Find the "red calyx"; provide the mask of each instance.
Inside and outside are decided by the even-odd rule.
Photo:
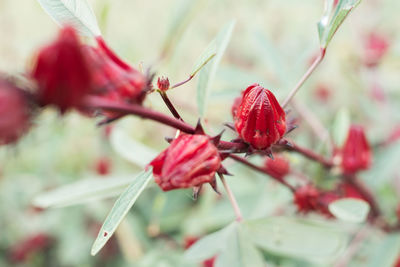
[[[376,33],[371,33],[367,38],[365,46],[365,65],[368,67],[374,67],[378,65],[382,58],[386,53],[389,47],[389,43],[387,39],[383,36],[380,35]]]
[[[304,186],[297,188],[294,194],[294,202],[297,207],[299,212],[304,213],[308,213],[306,212],[317,210],[318,206],[319,199],[319,193],[318,189],[313,186],[308,184]]]
[[[81,44],[75,31],[72,27],[64,27],[61,31],[57,39],[53,43],[42,49],[39,53],[32,75],[38,85],[38,100],[41,105],[55,105],[63,112],[70,108],[78,107],[86,94],[90,92],[91,88],[91,73],[83,51]]]
[[[235,127],[240,137],[254,148],[258,150],[265,150],[280,140],[286,131],[286,120],[284,111],[276,99],[272,92],[257,84],[253,84],[246,89],[243,93],[242,100],[237,110],[236,115],[234,118],[235,123]]]
[[[173,140],[169,147],[159,154],[149,165],[153,166],[153,173],[157,184],[161,187],[163,191],[167,191],[175,189],[193,187],[202,185],[204,183],[212,183],[215,178],[215,173],[221,168],[221,160],[217,148],[207,136],[198,134],[192,135],[182,134],[177,139]]]
[[[343,148],[342,147],[341,154],[342,158],[341,165],[343,172],[349,174],[353,174],[358,171],[368,169],[371,163],[372,155],[370,147],[365,135],[364,130],[361,126],[356,125],[352,125],[349,130],[347,138]]]
[[[87,46],[84,47],[86,57],[89,63],[92,73],[92,83],[95,90],[93,94],[99,95],[117,101],[137,104],[141,104],[146,96],[147,78],[137,70],[131,67],[127,68],[125,64],[123,66],[120,61],[116,61],[117,56],[112,53],[113,57],[102,49],[105,45],[104,41],[103,45],[98,48]],[[106,51],[110,52],[111,51],[108,47]]]
[[[28,130],[31,125],[31,114],[32,112],[30,102],[26,94],[20,89],[13,85],[7,81],[0,79],[0,145],[9,144],[15,142]]]
[[[53,241],[51,237],[44,233],[41,233],[31,236],[24,240],[16,244],[10,249],[9,254],[11,261],[17,263],[21,263],[26,262],[31,255],[36,252],[42,251],[46,249],[50,246]]]
[[[157,81],[157,85],[158,89],[164,92],[168,90],[170,86],[170,83],[168,78],[166,77],[159,77]]]
[[[266,158],[265,163],[265,168],[269,175],[277,179],[281,180],[289,173],[290,169],[289,161],[285,158],[281,156],[277,155],[274,155],[273,159],[268,157]]]

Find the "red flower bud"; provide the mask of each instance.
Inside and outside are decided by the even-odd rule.
[[[277,179],[282,179],[289,173],[290,169],[289,161],[285,158],[281,156],[278,156],[274,155],[274,159],[267,157],[265,163],[265,168],[268,174],[273,177]]]
[[[31,112],[30,104],[25,93],[24,92],[8,82],[0,79],[0,145],[12,143],[16,141],[27,131],[31,124]]]
[[[165,191],[181,188],[187,188],[197,186],[199,186],[204,183],[211,183],[215,178],[215,174],[221,165],[221,159],[217,149],[207,136],[201,135],[192,135],[182,134],[170,144],[170,146],[155,158],[149,165],[153,166],[153,173],[157,184]]]
[[[306,213],[317,209],[319,200],[318,201],[319,196],[319,192],[317,188],[316,188],[311,185],[306,185],[301,187],[297,188],[294,194],[294,202],[297,207],[299,212]]]
[[[253,148],[262,150],[268,148],[282,138],[286,131],[286,124],[285,113],[273,94],[269,90],[264,88],[257,84],[253,84],[244,91],[242,100],[237,110],[236,117],[234,118],[236,129],[239,135],[245,142],[250,144]]]
[[[35,235],[31,236],[26,239],[21,241],[16,244],[10,249],[9,254],[11,261],[17,263],[22,263],[27,261],[29,256],[34,253],[42,251],[46,249],[50,246],[53,241],[51,237],[44,233],[40,233]]]
[[[39,54],[32,75],[39,85],[38,98],[39,102],[43,105],[56,105],[63,113],[66,109],[79,106],[84,97],[91,89],[91,74],[80,43],[74,28],[68,27],[62,29],[57,40],[48,46],[42,49]]]
[[[163,91],[167,91],[169,89],[170,85],[169,79],[166,77],[159,77],[157,82],[157,86],[159,90]]]
[[[389,46],[388,40],[383,36],[380,35],[376,33],[371,33],[368,37],[366,41],[365,48],[365,65],[368,67],[373,67],[377,66],[387,51]]]
[[[102,42],[100,48],[96,48],[88,46],[84,47],[85,54],[91,68],[93,75],[93,86],[95,89],[94,94],[101,95],[116,101],[122,101],[130,103],[141,104],[143,101],[146,95],[147,78],[137,70],[120,62],[122,61],[106,47],[104,42]]]
[[[99,175],[106,175],[110,173],[111,166],[111,162],[109,158],[105,157],[101,157],[103,158],[98,159],[95,165],[96,173]]]
[[[342,160],[341,164],[342,168],[345,173],[350,174],[357,172],[357,171],[369,168],[371,161],[372,153],[371,155],[371,150],[365,135],[364,130],[361,126],[356,125],[352,125],[349,130],[348,136],[343,148],[341,152]]]

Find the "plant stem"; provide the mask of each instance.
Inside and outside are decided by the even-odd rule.
[[[231,154],[230,153],[229,157],[234,160],[243,164],[257,171],[268,175],[273,179],[290,189],[293,193],[295,190],[295,188],[282,179],[278,179],[270,175],[265,169],[254,164],[250,162],[244,158],[237,155]]]
[[[188,82],[192,79],[193,79],[194,75],[190,75],[187,79],[174,85],[171,87],[169,88],[172,89],[178,87]]]
[[[354,175],[343,175],[343,179],[348,183],[354,187],[363,197],[369,204],[371,208],[371,214],[374,218],[378,218],[381,216],[381,212],[379,207],[375,199],[375,198],[368,188]]]
[[[321,48],[318,56],[303,76],[292,90],[284,101],[282,105],[283,108],[285,108],[289,103],[304,83],[311,75],[323,59],[325,55],[326,50],[325,48]]]
[[[102,109],[112,111],[116,111],[125,114],[131,114],[139,116],[146,119],[150,119],[169,126],[190,134],[195,134],[195,128],[188,124],[178,119],[168,116],[164,114],[144,107],[139,105],[133,104],[129,104],[121,103],[105,99],[100,97],[94,96],[90,96],[85,99],[84,105],[89,107]]]
[[[296,144],[290,141],[291,145],[286,145],[285,148],[286,150],[295,152],[304,156],[307,158],[320,163],[321,164],[326,168],[332,168],[334,165],[335,164],[331,161],[326,159],[322,156],[306,148],[301,147]]]
[[[233,208],[236,216],[236,219],[239,223],[242,219],[242,216],[240,208],[234,195],[222,174],[219,174],[220,179],[227,193],[229,200],[230,201]]]
[[[180,120],[183,121],[183,120],[177,111],[172,103],[169,99],[166,92],[159,91],[160,94],[164,102],[172,114],[175,118]]]

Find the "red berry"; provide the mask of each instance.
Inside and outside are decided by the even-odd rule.
[[[250,144],[253,148],[261,150],[267,149],[281,139],[286,131],[286,124],[285,113],[273,94],[268,90],[257,84],[253,84],[244,91],[242,100],[237,110],[236,117],[234,118],[236,129],[239,135],[245,142]]]
[[[364,130],[361,126],[356,125],[352,125],[349,130],[347,138],[344,146],[341,151],[342,160],[341,165],[344,172],[348,174],[352,174],[360,170],[364,170],[369,168],[371,161],[372,155],[370,147],[365,135]]]
[[[192,135],[182,134],[170,144],[170,146],[155,158],[149,165],[153,166],[153,173],[157,184],[165,191],[182,188],[187,188],[197,186],[199,186],[204,183],[209,183],[215,180],[215,174],[221,165],[221,159],[217,149],[207,136],[201,135]]]
[[[274,159],[267,157],[265,163],[265,168],[268,174],[273,177],[277,179],[282,179],[289,173],[290,169],[289,161],[285,158],[281,156],[275,155],[274,154]]]
[[[39,54],[32,75],[37,82],[38,86],[38,99],[41,105],[56,105],[62,113],[69,108],[78,107],[86,94],[90,92],[91,88],[91,73],[77,35],[74,29],[69,26],[61,30],[58,39],[48,46],[42,49]]]
[[[166,77],[159,77],[157,81],[157,86],[159,90],[163,91],[167,91],[169,89],[170,85],[169,79]]]
[[[28,101],[27,96],[23,91],[6,81],[0,79],[0,145],[12,143],[17,141],[29,128],[31,124],[31,117],[32,109],[31,111],[30,101]]]
[[[319,192],[317,188],[316,188],[311,185],[306,185],[301,187],[297,188],[294,194],[294,202],[297,207],[299,212],[306,213],[317,209],[318,205]]]

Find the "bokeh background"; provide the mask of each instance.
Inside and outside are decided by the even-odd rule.
[[[190,190],[181,190],[164,193],[153,185],[142,195],[111,241],[97,257],[90,256],[90,248],[102,223],[115,199],[93,201],[80,205],[56,209],[40,209],[32,205],[33,198],[48,190],[84,179],[123,179],[138,174],[149,159],[167,146],[164,136],[174,136],[174,131],[164,126],[134,118],[126,118],[115,124],[113,128],[98,128],[95,121],[72,112],[62,117],[50,108],[35,119],[34,129],[16,145],[0,148],[0,266],[178,266],[188,238],[201,236],[221,228],[233,220],[234,215],[228,201],[207,189],[197,202],[192,201]],[[304,72],[318,51],[319,43],[316,24],[323,11],[324,1],[320,0],[197,0],[140,1],[136,0],[91,0],[106,42],[122,57],[133,64],[169,77],[171,83],[179,82],[188,76],[196,59],[221,28],[232,19],[237,20],[234,32],[216,75],[208,105],[206,125],[209,132],[216,134],[223,129],[222,123],[231,121],[230,108],[233,99],[247,86],[255,82],[271,89],[281,101]],[[333,134],[333,125],[339,111],[348,115],[351,121],[364,125],[371,144],[378,144],[386,141],[400,123],[400,55],[399,18],[400,2],[396,0],[364,0],[350,15],[333,39],[322,64],[302,89],[296,98],[317,116],[328,130]],[[0,72],[21,73],[29,71],[36,52],[57,34],[58,27],[36,2],[31,0],[0,0]],[[234,176],[228,177],[246,218],[258,218],[276,214],[295,214],[291,193],[263,176],[229,161],[225,164]],[[398,173],[400,145],[393,142],[388,148],[375,151],[373,168],[361,176],[379,197],[382,208],[389,221],[395,221],[395,211],[400,194],[400,177]],[[348,266],[391,266],[396,253],[400,248],[400,238],[397,233],[389,236],[370,228],[368,235]],[[194,124],[198,117],[195,94],[197,78],[189,83],[173,91],[169,95],[187,121]],[[319,166],[296,155],[287,155],[294,170],[326,187],[331,186],[335,179],[322,171]],[[380,35],[389,43],[387,51],[376,68],[365,67],[365,48],[368,36],[372,33]],[[299,128],[290,136],[297,142],[314,150],[328,153],[308,125],[293,111],[292,116],[298,117]],[[271,266],[330,266],[284,255],[277,256],[272,253],[266,256]],[[157,95],[153,94],[146,101],[145,106],[168,112]],[[172,42],[166,58],[160,62],[159,58],[167,39]],[[29,255],[22,255],[22,249],[30,246],[35,247]],[[170,34],[171,27],[174,23],[183,29]],[[184,20],[176,21],[182,12],[187,15]],[[224,136],[228,139],[234,136],[228,131]]]

